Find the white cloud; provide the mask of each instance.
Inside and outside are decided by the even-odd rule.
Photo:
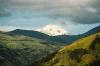
[[[52,36],[59,35],[63,35],[68,34],[70,33],[61,27],[61,26],[49,24],[50,25],[47,25],[42,28],[35,30],[38,31],[39,31]]]

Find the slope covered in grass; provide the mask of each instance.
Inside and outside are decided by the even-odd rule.
[[[50,60],[50,61],[44,64],[47,66],[52,66],[50,65],[55,66],[86,66],[87,65],[88,66],[93,63],[97,61],[100,61],[100,33],[96,34],[90,36],[83,39],[81,39],[70,45],[65,47],[59,51],[58,52],[55,57]]]
[[[48,58],[44,58],[28,66],[100,66],[100,32],[95,34],[94,34],[85,38],[79,40],[67,46],[66,46],[60,50],[56,53],[51,55],[51,56],[46,57]]]
[[[53,53],[62,47],[62,45],[60,44],[49,43],[45,41],[41,40],[26,36],[20,35],[11,36],[4,33],[0,33],[0,66],[23,66],[29,64],[30,64],[35,61],[39,59],[48,55],[49,54]]]

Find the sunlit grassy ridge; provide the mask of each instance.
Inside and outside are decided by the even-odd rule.
[[[98,33],[93,35],[92,35],[88,37],[81,39],[75,42],[70,45],[65,47],[59,51],[58,52],[55,57],[50,60],[50,61],[45,64],[45,66],[52,66],[50,65],[55,66],[87,66],[85,65],[89,66],[89,64],[94,62],[99,59],[100,60],[100,33]],[[95,41],[95,45],[93,47],[92,45]],[[98,35],[99,37],[99,38],[97,37]],[[96,41],[97,40],[99,41]]]
[[[85,38],[78,40],[75,42],[67,46],[66,46],[60,50],[56,53],[50,56],[52,57],[49,57],[49,56],[46,58],[44,58],[28,66],[99,66],[100,64],[100,32],[95,34],[94,34]]]
[[[77,48],[78,49],[79,48],[88,49],[92,43],[96,38],[96,35],[99,35],[99,33],[92,35],[88,37],[78,40],[73,43],[69,45],[64,47],[64,48],[59,51],[61,52],[67,50],[73,50]]]

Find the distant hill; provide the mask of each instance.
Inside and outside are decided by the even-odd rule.
[[[30,65],[27,66],[100,66],[100,32],[95,34],[94,34],[90,36],[86,37],[76,41],[73,43],[67,46],[66,46],[57,52],[51,55],[46,57],[46,58],[41,59]]]
[[[96,34],[94,33],[100,32],[100,26],[98,26],[94,28],[85,33],[83,34],[87,36],[89,35]]]
[[[6,34],[13,35],[22,35],[31,37],[44,40],[50,42],[57,43],[61,43],[67,45],[65,44],[69,44],[81,38],[83,38],[89,35],[94,34],[98,32],[100,32],[100,26],[96,27],[87,32],[83,34],[77,35],[65,35],[51,36],[47,35],[43,33],[37,31],[27,30],[16,29],[16,30],[9,32]]]
[[[50,43],[49,41],[49,43],[45,41],[30,37],[21,35],[16,35],[12,36],[4,33],[2,32],[0,32],[0,66],[23,66],[27,64],[29,64],[37,60],[38,60],[43,57],[47,57],[46,56],[55,52],[61,48],[64,46],[62,44]]]
[[[48,35],[37,31],[27,30],[16,29],[16,30],[6,33],[13,36],[16,35],[22,35],[31,37],[44,40],[49,42],[58,43],[63,43],[62,37],[61,39],[59,36],[50,36]]]

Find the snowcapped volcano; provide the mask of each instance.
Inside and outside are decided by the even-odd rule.
[[[56,25],[49,24],[51,25],[47,25],[40,29],[37,29],[37,31],[39,31],[43,33],[47,34],[51,36],[62,35],[68,34],[70,33],[61,27]]]

